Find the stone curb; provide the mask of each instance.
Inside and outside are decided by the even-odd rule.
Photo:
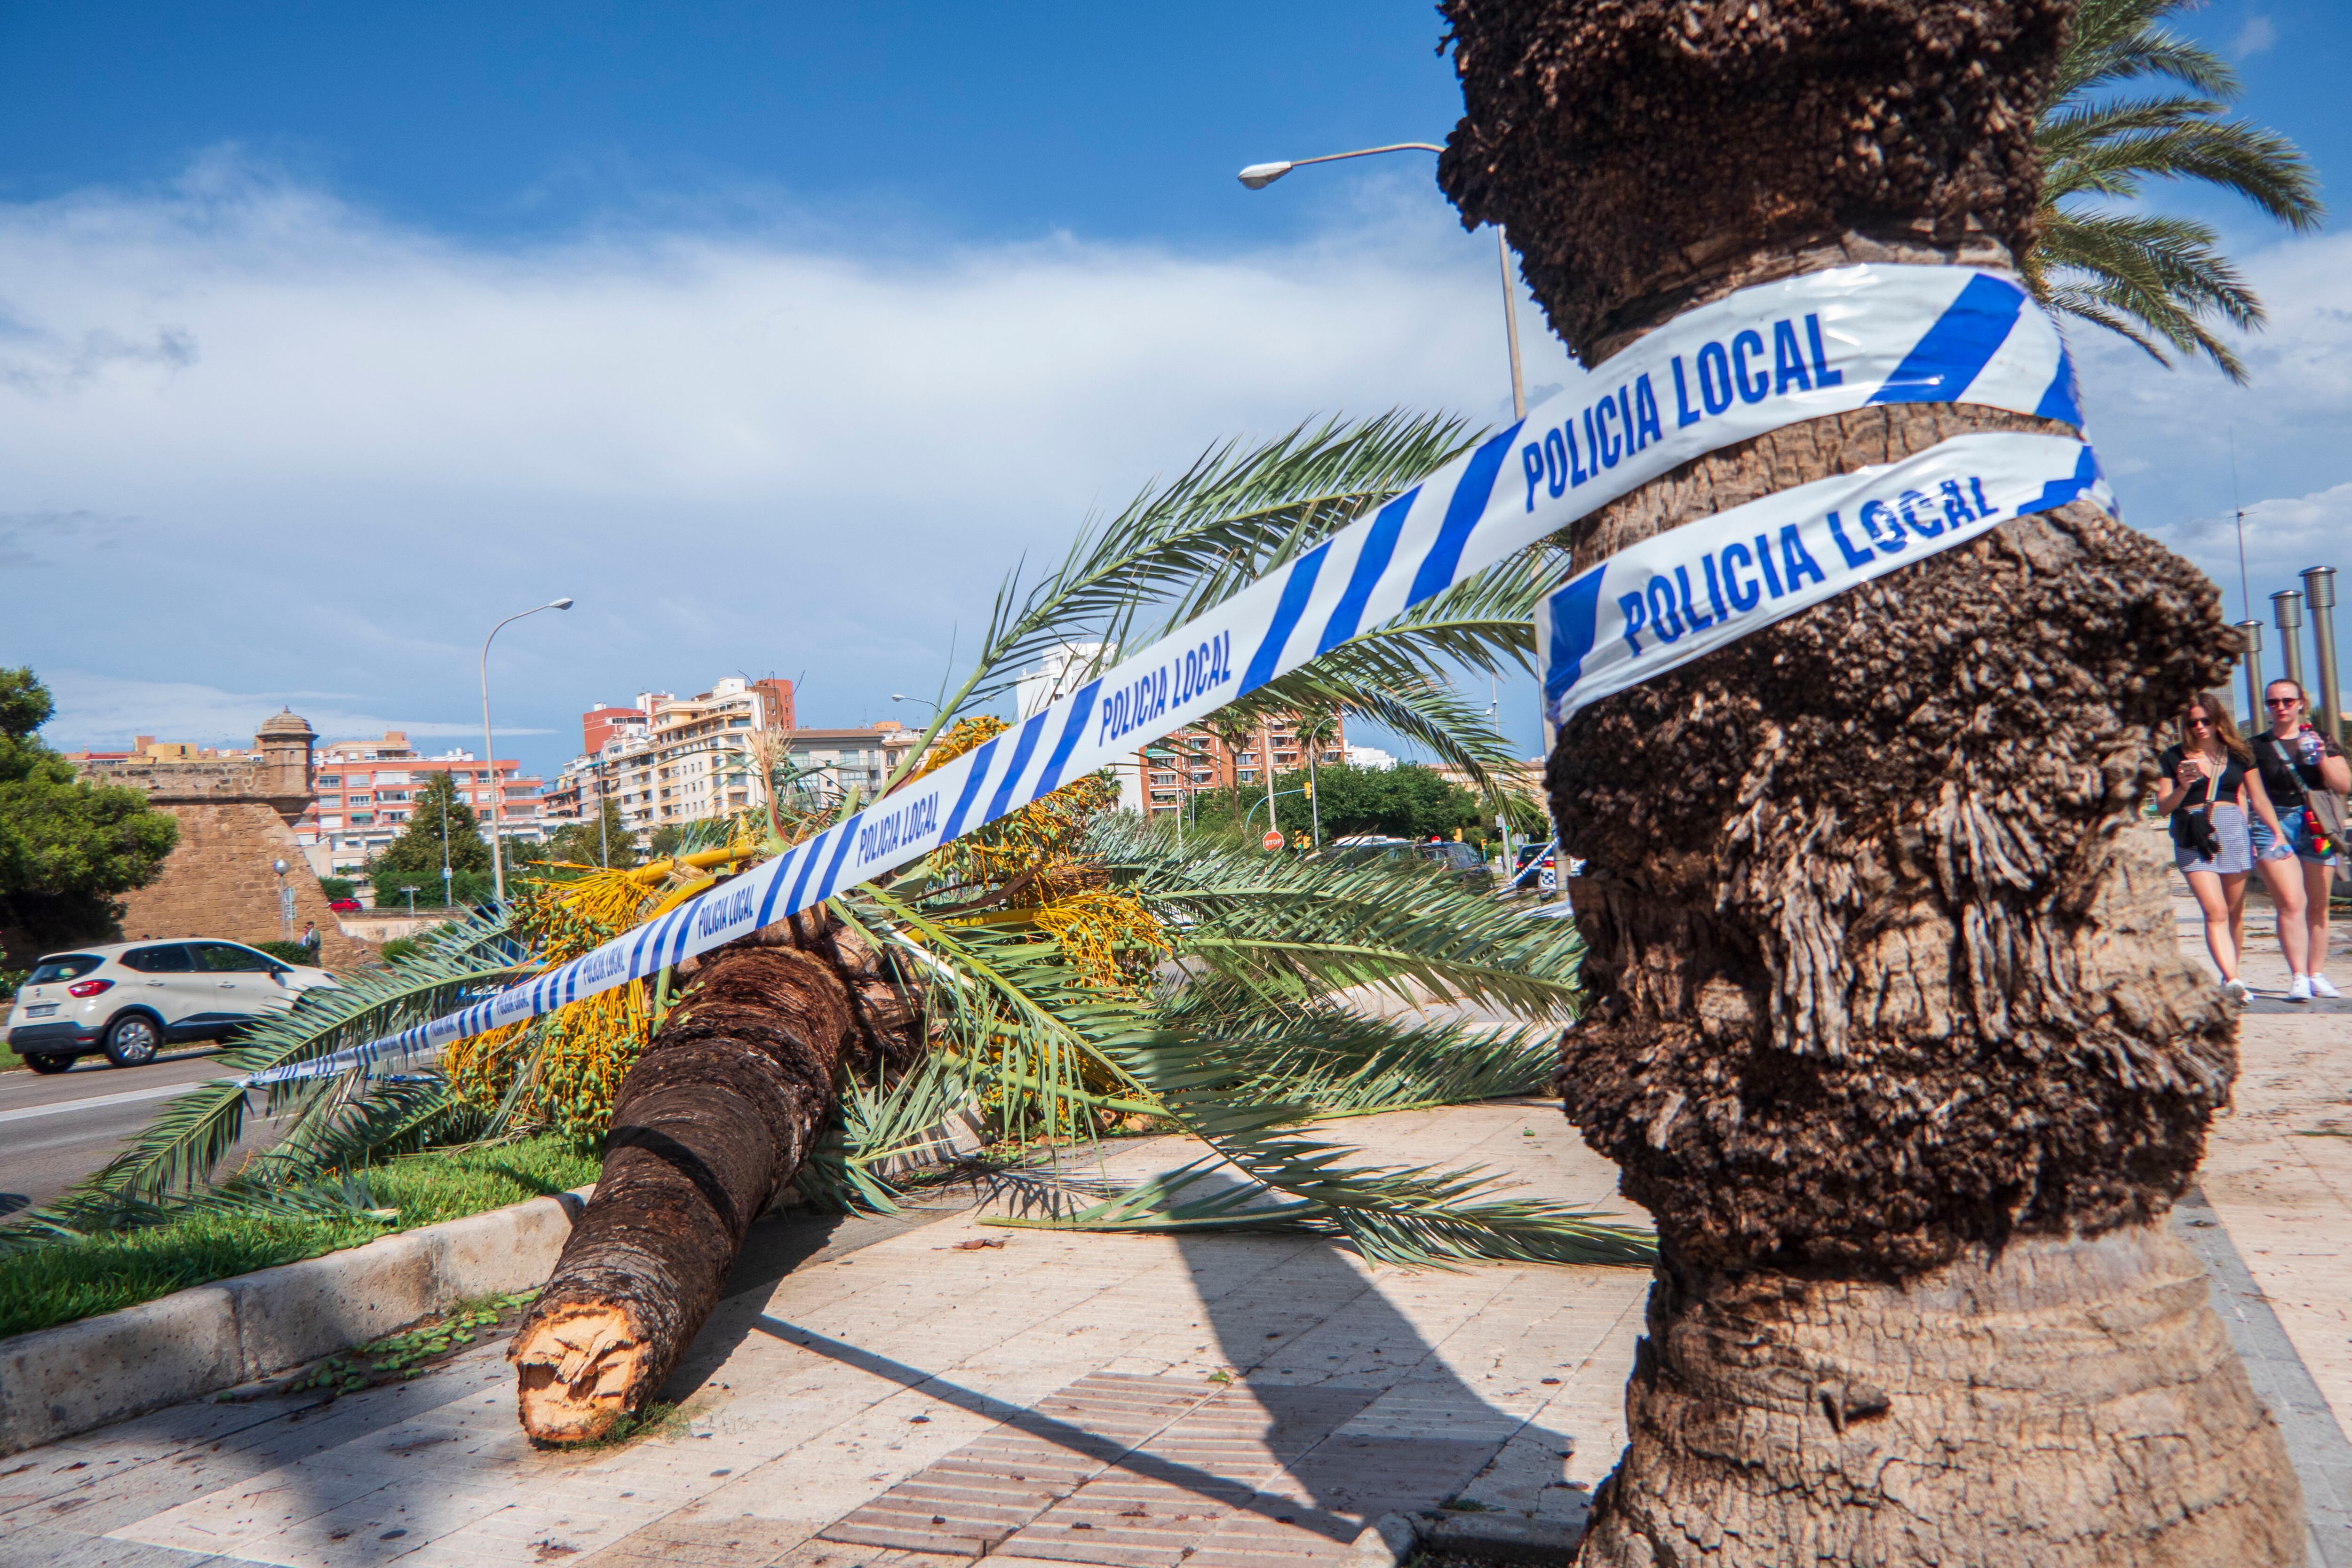
[[[1423,1551],[1485,1562],[1530,1565],[1534,1568],[1562,1568],[1573,1561],[1583,1532],[1583,1521],[1547,1519],[1509,1512],[1460,1513],[1424,1511],[1408,1515],[1391,1513],[1368,1525],[1350,1545],[1353,1568],[1392,1568]]]
[[[591,1188],[582,1188],[379,1239],[364,1245],[182,1291],[131,1308],[0,1341],[0,1457],[160,1408],[265,1377],[384,1335],[467,1299],[531,1288],[548,1278]]]

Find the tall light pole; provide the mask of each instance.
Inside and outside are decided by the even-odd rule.
[[[1527,411],[1518,338],[1516,326],[1515,293],[1509,246],[1504,231],[1498,225],[1496,231],[1515,418],[1524,420]],[[1398,143],[1303,159],[1253,164],[1239,172],[1239,181],[1250,190],[1261,190],[1296,167],[1404,151],[1444,152],[1440,145],[1424,143]]]
[[[503,856],[499,835],[502,787],[495,759],[487,676],[487,659],[492,639],[506,624],[548,609],[569,610],[574,600],[566,596],[509,617],[495,624],[484,642],[480,664],[482,706],[485,737],[485,761],[491,774],[491,827],[490,844],[493,853],[495,898],[499,904],[504,904]]]

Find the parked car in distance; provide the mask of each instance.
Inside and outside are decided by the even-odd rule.
[[[1333,840],[1329,852],[1339,855],[1392,854],[1415,856],[1441,866],[1466,886],[1482,889],[1492,886],[1493,874],[1477,847],[1466,843],[1440,841],[1421,841],[1370,835],[1360,835]]]
[[[362,906],[355,898],[345,897],[331,901],[329,907],[333,912],[339,914],[350,914],[362,912]]]
[[[224,1038],[263,1016],[289,1009],[303,991],[336,984],[324,969],[289,964],[244,945],[215,939],[189,938],[84,946],[41,957],[18,991],[6,1020],[6,1043],[35,1072],[64,1072],[78,1057],[102,1051],[115,1066],[135,1066],[152,1061],[164,1045]]]

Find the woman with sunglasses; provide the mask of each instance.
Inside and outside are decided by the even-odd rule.
[[[2177,862],[2204,914],[2207,943],[2227,996],[2242,1003],[2252,992],[2239,977],[2246,877],[2254,865],[2247,807],[2277,836],[2284,836],[2250,747],[2237,732],[2226,704],[2209,692],[2189,705],[2180,716],[2181,743],[2165,750],[2158,762],[2170,782],[2158,793],[2158,810],[2170,813]],[[2303,999],[2310,999],[2300,879],[2265,874],[2275,894],[2283,883],[2294,897],[2292,917],[2286,898],[2279,898],[2279,938]]]
[[[2274,864],[2282,875],[2298,880],[2303,899],[2309,994],[2329,1000],[2340,998],[2341,993],[2324,975],[2328,936],[2328,886],[2336,856],[2307,806],[2308,794],[2324,790],[2340,794],[2352,789],[2352,764],[2338,745],[2308,722],[2307,694],[2294,681],[2282,678],[2269,683],[2263,695],[2270,727],[2252,742],[2262,782],[2286,832],[2276,837],[2257,822],[2251,831],[2257,868],[2268,874]],[[2283,946],[2285,903],[2280,901]],[[2291,989],[2290,999],[2305,999]]]

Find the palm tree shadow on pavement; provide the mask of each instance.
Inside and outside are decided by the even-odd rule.
[[[1387,1514],[1434,1510],[1456,1499],[1497,1463],[1514,1440],[1547,1458],[1540,1486],[1564,1485],[1564,1462],[1575,1438],[1542,1426],[1530,1415],[1541,1403],[1515,1374],[1497,1372],[1487,1390],[1474,1386],[1438,1345],[1457,1336],[1484,1344],[1488,1327],[1504,1329],[1497,1344],[1522,1337],[1523,1325],[1467,1322],[1493,1306],[1492,1293],[1465,1313],[1453,1302],[1423,1316],[1444,1316],[1444,1331],[1433,1334],[1399,1305],[1400,1300],[1441,1293],[1423,1287],[1461,1277],[1448,1273],[1370,1275],[1360,1259],[1331,1239],[1193,1233],[1179,1239],[1211,1331],[1239,1384],[1267,1412],[1269,1438],[1283,1454],[1285,1479],[1270,1484],[1360,1528]]]
[[[763,1333],[979,1416],[1069,1453],[1193,1498],[1346,1542],[1384,1514],[1440,1508],[1481,1477],[1514,1440],[1545,1458],[1549,1477],[1525,1490],[1557,1484],[1571,1438],[1491,1402],[1458,1374],[1389,1293],[1448,1275],[1370,1277],[1341,1244],[1319,1236],[1187,1232],[1176,1241],[1198,1303],[1179,1324],[1103,1322],[1147,1340],[1108,1364],[1131,1375],[1141,1359],[1172,1361],[1167,1380],[1216,1397],[1140,1442],[985,1393],[943,1375],[770,1314],[772,1286],[793,1269],[935,1218],[919,1212],[880,1220],[786,1213],[756,1226],[722,1300],[660,1396],[682,1402],[716,1375],[747,1334]],[[1184,1350],[1194,1363],[1222,1363],[1232,1381],[1202,1386],[1198,1371],[1180,1365]],[[1536,1404],[1517,1381],[1493,1385],[1524,1410]],[[1072,1364],[1070,1384],[1108,1368]],[[1457,1308],[1447,1307],[1449,1331],[1460,1328]]]

